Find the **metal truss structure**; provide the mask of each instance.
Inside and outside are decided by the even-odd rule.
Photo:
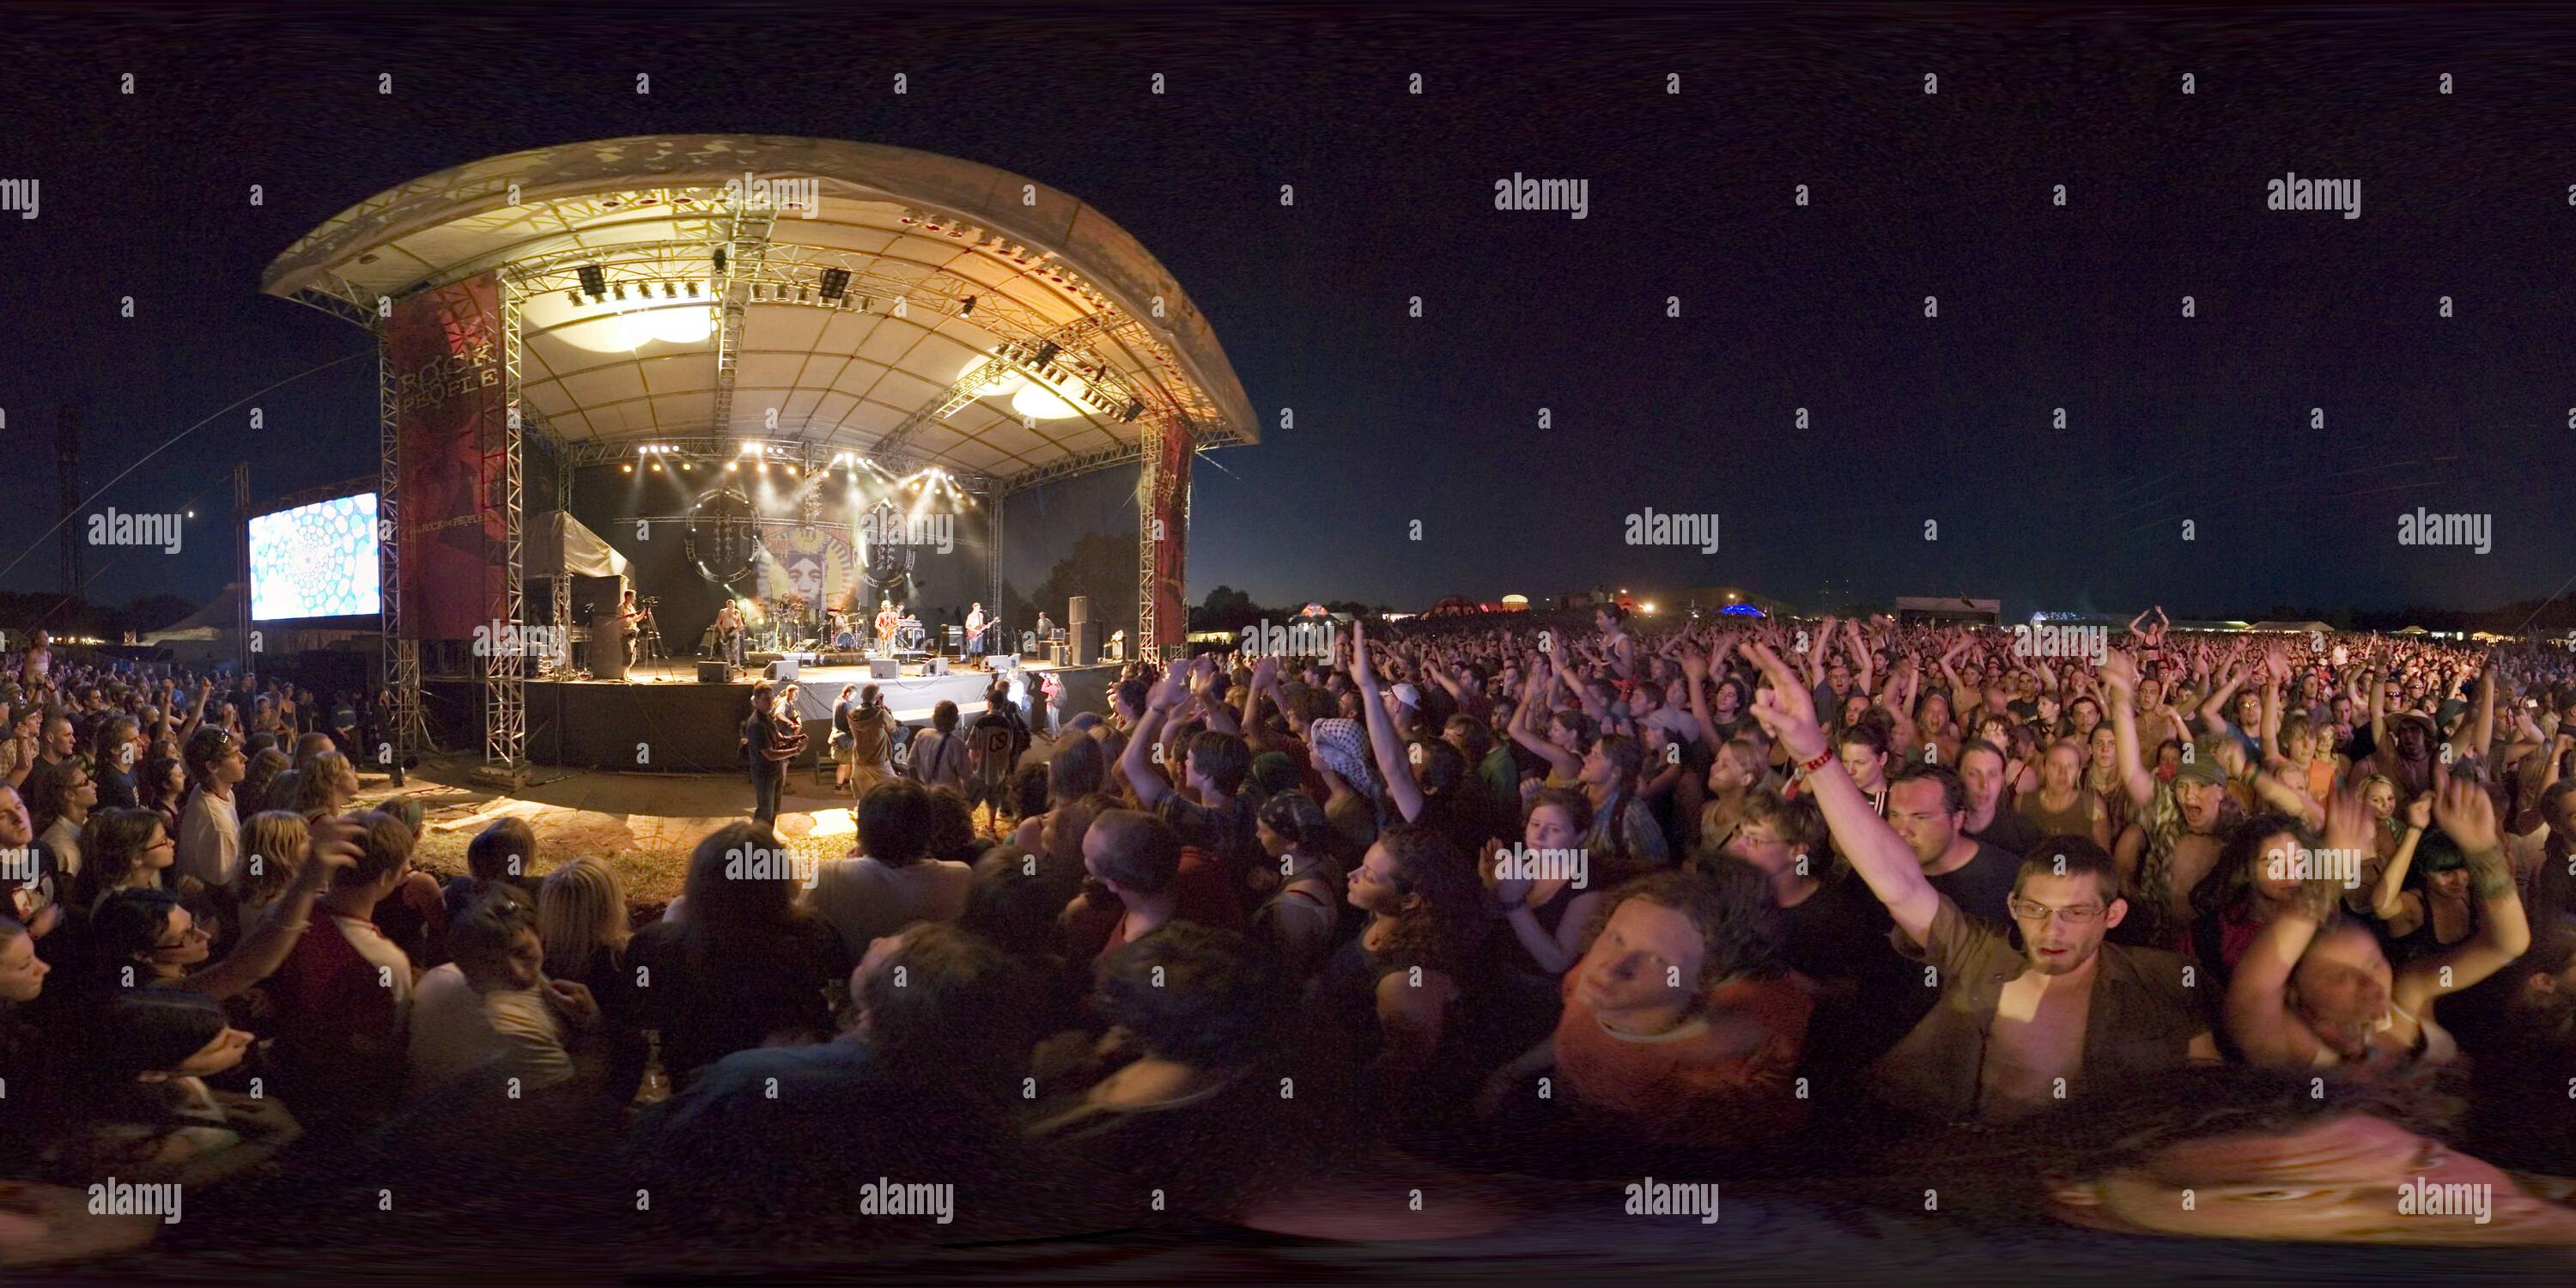
[[[524,436],[522,402],[522,292],[506,278],[498,282],[502,360],[501,411],[498,434],[485,433],[482,477],[500,477],[504,539],[498,568],[485,568],[485,602],[495,608],[493,639],[483,652],[485,762],[515,771],[524,766],[526,652],[514,628],[524,623]]]
[[[401,530],[398,375],[391,366],[386,347],[386,319],[376,310],[360,310],[379,346],[380,428],[380,488],[378,504],[379,582],[381,613],[383,688],[389,699],[389,709],[379,713],[387,741],[373,751],[379,768],[395,768],[418,749],[420,686],[420,667],[417,643],[405,637],[399,565]]]

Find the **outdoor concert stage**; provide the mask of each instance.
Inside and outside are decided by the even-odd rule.
[[[642,665],[626,681],[526,680],[527,758],[532,764],[632,772],[735,772],[743,769],[737,734],[760,672],[746,668],[736,683],[700,683],[693,662],[686,660]],[[834,704],[843,685],[878,684],[897,718],[907,726],[927,727],[939,701],[954,701],[968,723],[980,712],[994,673],[960,668],[944,676],[921,674],[919,664],[907,664],[901,677],[879,681],[862,665],[801,667],[797,680],[810,746],[826,755]],[[1085,711],[1104,712],[1119,666],[1063,667],[1028,662],[1023,669],[1033,686],[1052,675],[1062,690],[1055,710],[1060,721]],[[447,728],[477,728],[482,687],[474,681],[428,679],[423,684],[424,701]],[[1045,728],[1043,710],[1032,724]]]

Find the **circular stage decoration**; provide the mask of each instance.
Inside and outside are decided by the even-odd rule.
[[[730,586],[750,569],[757,546],[754,510],[748,499],[739,491],[719,488],[702,495],[694,505],[684,533],[687,554],[707,577]]]

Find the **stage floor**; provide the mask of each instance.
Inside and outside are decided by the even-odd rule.
[[[530,680],[525,683],[526,758],[537,765],[667,773],[736,771],[743,765],[739,735],[757,673],[747,671],[733,683],[699,683],[694,661],[646,663],[624,680]],[[874,682],[897,719],[907,726],[928,726],[940,701],[955,702],[965,722],[979,714],[995,674],[976,670],[875,680],[864,665],[800,668],[798,709],[817,757],[828,744],[833,708],[845,684],[855,692]],[[1051,710],[1056,722],[1083,712],[1105,712],[1120,666],[1058,667],[1030,664],[1022,671],[1033,687],[1052,677],[1061,691]],[[479,682],[431,678],[422,689],[440,730],[479,729],[484,694]],[[1022,707],[1036,730],[1051,726],[1042,687]]]
[[[982,709],[987,688],[1002,678],[1001,674],[953,666],[947,675],[925,675],[919,663],[905,663],[898,679],[874,679],[866,662],[853,664],[800,666],[797,678],[800,715],[829,722],[843,686],[854,686],[853,698],[869,684],[876,684],[898,720],[908,723],[928,723],[939,701],[954,701],[968,721]],[[635,685],[698,684],[695,660],[644,663],[630,670],[625,681],[569,681],[576,686],[631,684]],[[1101,668],[1058,667],[1046,662],[1025,662],[1021,669],[1030,684],[1042,684],[1041,676],[1052,671],[1062,676]],[[761,667],[744,667],[736,684],[745,687],[762,679]]]

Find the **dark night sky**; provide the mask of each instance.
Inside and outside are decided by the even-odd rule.
[[[1020,172],[1090,202],[1136,235],[1196,297],[1265,419],[1263,446],[1213,453],[1197,472],[1190,598],[1226,582],[1267,603],[1342,596],[1416,607],[1439,595],[1734,583],[1794,601],[1962,591],[2032,607],[2251,613],[2278,603],[2481,606],[2549,594],[2576,569],[2576,534],[2559,516],[2576,383],[2576,159],[2568,152],[2576,43],[2565,26],[2348,10],[2269,16],[1976,10],[1948,20],[1698,10],[1693,17],[1361,19],[837,10],[825,18],[695,8],[686,26],[624,19],[103,17],[90,8],[0,22],[0,177],[41,180],[41,218],[0,217],[1,564],[37,542],[56,513],[50,429],[66,399],[83,407],[86,493],[182,428],[256,388],[369,346],[346,324],[256,292],[266,262],[322,219],[390,185],[467,160],[544,144],[645,133],[751,132],[857,138],[955,155]],[[96,503],[133,511],[222,507],[235,458],[270,496],[375,469],[371,356],[264,397],[265,434],[228,415],[137,470]],[[207,522],[180,553],[93,552],[91,599],[209,592],[229,575],[229,537]],[[1640,508],[1722,514],[1718,555],[1624,546],[1624,518]],[[2399,546],[2396,518],[2416,507],[2493,515],[2493,554]],[[2362,216],[2266,211],[2263,184],[2285,173],[2361,180]],[[1590,217],[1493,210],[1493,180],[1515,173],[1588,180]],[[1116,517],[1125,471],[1050,491],[1050,538]],[[44,540],[0,587],[53,589],[57,555]]]

